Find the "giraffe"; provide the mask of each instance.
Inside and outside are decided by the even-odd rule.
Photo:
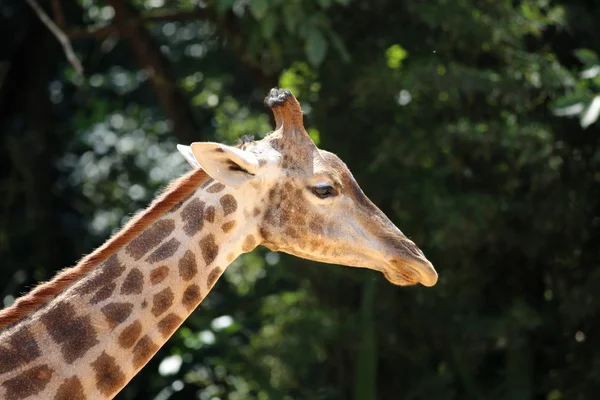
[[[437,281],[437,273],[422,251],[398,229],[363,193],[346,166],[336,155],[317,148],[303,128],[301,106],[289,90],[274,88],[264,101],[274,114],[276,129],[260,141],[246,141],[236,146],[201,142],[177,147],[193,168],[189,173],[176,180],[143,211],[103,245],[72,268],[64,270],[49,282],[41,284],[0,313],[0,398],[8,400],[35,399],[109,399],[114,397],[150,359],[206,296],[225,269],[236,257],[261,245],[308,259],[380,271],[392,284],[434,286]]]

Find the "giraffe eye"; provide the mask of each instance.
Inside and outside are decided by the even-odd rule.
[[[322,199],[324,199],[330,197],[335,196],[337,193],[334,187],[327,185],[324,185],[320,186],[315,186],[311,188],[311,192],[316,196]]]

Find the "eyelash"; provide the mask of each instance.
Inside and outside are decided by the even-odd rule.
[[[337,195],[337,193],[334,187],[327,185],[323,185],[325,186],[316,186],[311,188],[311,192],[317,197],[321,199],[323,199]]]

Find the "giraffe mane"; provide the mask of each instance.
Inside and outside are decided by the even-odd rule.
[[[136,215],[118,232],[93,252],[84,257],[73,267],[63,269],[49,281],[38,285],[27,294],[17,299],[14,304],[0,311],[0,330],[9,326],[38,309],[75,282],[83,277],[93,268],[105,260],[137,236],[149,226],[187,197],[199,186],[207,180],[208,176],[203,170],[198,168],[173,181],[166,188],[147,208]]]

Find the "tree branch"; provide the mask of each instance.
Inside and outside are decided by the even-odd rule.
[[[161,52],[149,33],[139,22],[140,17],[137,11],[129,2],[122,0],[106,0],[106,3],[112,6],[115,12],[114,21],[120,35],[129,42],[132,51],[136,58],[138,63],[148,74],[150,83],[157,96],[157,100],[167,117],[171,121],[174,133],[181,141],[190,142],[195,141],[200,130],[189,106],[189,101],[177,88],[175,82],[176,81],[169,62]]]
[[[79,75],[83,76],[83,68],[80,62],[75,55],[68,37],[50,18],[45,12],[37,3],[35,0],[26,0],[41,21],[50,31],[60,43],[68,60],[78,73]]]
[[[177,22],[194,21],[204,19],[215,24],[224,36],[229,37],[231,49],[244,66],[266,90],[276,84],[277,79],[276,75],[264,70],[260,63],[248,57],[248,45],[246,36],[233,13],[229,12],[219,16],[210,7],[200,10],[178,11],[167,11],[155,12],[142,15],[137,13],[128,15],[127,21],[123,23],[131,29],[138,28],[142,30],[145,24],[156,22]],[[79,39],[92,38],[101,40],[110,36],[120,34],[120,27],[116,24],[71,28],[66,32],[71,39]]]
[[[65,20],[61,5],[60,0],[52,0],[51,3],[52,7],[57,26],[64,30],[65,28]]]
[[[237,18],[231,10],[220,16],[212,8],[205,8],[206,19],[215,24],[224,36],[229,38],[229,45],[234,54],[249,73],[251,73],[256,80],[262,87],[264,92],[277,84],[277,75],[264,66],[258,61],[252,58],[249,54],[249,44],[248,37],[243,28],[239,23]]]
[[[157,22],[174,22],[195,21],[201,19],[205,16],[201,9],[191,11],[168,11],[156,12],[143,15],[136,15],[127,20],[127,24],[133,26],[142,26],[148,23]],[[97,25],[95,26],[72,28],[67,31],[67,35],[72,39],[79,39],[92,37],[96,39],[102,39],[114,34],[119,34],[119,28],[114,25]]]

